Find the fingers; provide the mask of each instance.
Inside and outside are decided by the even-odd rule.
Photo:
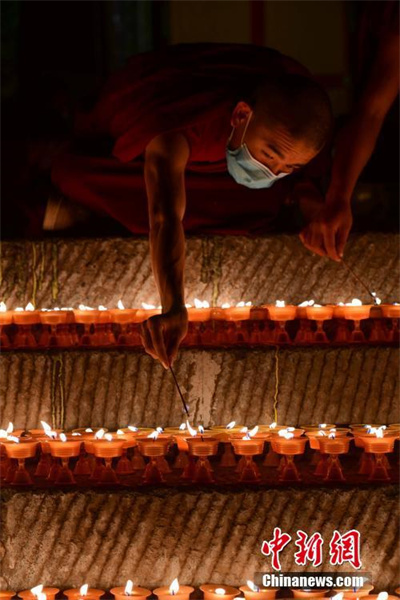
[[[342,258],[344,253],[344,249],[350,232],[351,227],[346,227],[338,230],[336,237],[336,244],[338,255]]]
[[[322,257],[326,256],[325,248],[323,243],[323,239],[319,233],[309,226],[302,231],[299,235],[302,242],[305,247],[309,250],[313,252]]]
[[[323,237],[323,241],[327,255],[333,260],[337,262],[340,262],[340,257],[337,251],[335,240],[335,230],[325,225],[322,228]]]
[[[164,340],[163,324],[162,317],[155,316],[148,319],[147,324],[148,331],[150,332],[151,338],[152,343],[156,354],[158,358],[163,365],[166,369],[170,366],[170,362],[167,353]]]
[[[143,345],[145,350],[152,358],[157,359],[158,357],[155,351],[149,330],[148,329],[147,321],[144,321],[140,326],[140,334],[142,342]]]
[[[169,341],[167,351],[168,356],[170,364],[171,364],[172,366],[175,361],[178,354],[179,346],[181,341],[178,336],[173,336]]]

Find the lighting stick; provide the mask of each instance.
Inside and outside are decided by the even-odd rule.
[[[374,304],[378,304],[376,300],[376,294],[374,294],[362,280],[355,272],[347,263],[347,262],[342,259],[341,261],[342,263],[348,270],[352,275],[374,300]]]
[[[172,366],[169,367],[169,368],[172,375],[178,392],[182,402],[184,410],[185,410],[187,416],[189,417],[189,412],[182,393],[175,374],[172,368]]]

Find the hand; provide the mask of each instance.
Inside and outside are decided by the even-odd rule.
[[[143,345],[146,352],[155,359],[158,359],[166,369],[173,364],[178,352],[179,345],[186,335],[188,326],[188,315],[187,310],[183,305],[164,313],[151,317],[141,324],[141,336]]]
[[[300,234],[300,238],[305,247],[321,256],[327,256],[334,260],[339,262],[343,256],[344,248],[350,231],[352,226],[352,217],[351,208],[349,203],[330,203],[322,208],[308,225],[303,230]]]

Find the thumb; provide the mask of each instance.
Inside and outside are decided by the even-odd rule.
[[[343,258],[344,250],[348,237],[350,229],[346,227],[347,228],[340,228],[337,233],[336,236],[336,244],[337,252],[340,258]]]

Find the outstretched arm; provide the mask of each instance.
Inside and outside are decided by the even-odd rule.
[[[189,148],[186,138],[181,134],[172,133],[161,135],[153,139],[146,148],[144,172],[148,202],[150,230],[150,247],[152,267],[162,306],[162,314],[150,318],[142,324],[142,338],[145,349],[150,355],[159,360],[167,368],[176,357],[180,343],[187,333],[187,311],[185,307],[184,293],[185,238],[182,221],[184,216],[186,204],[184,174],[189,155]]]
[[[347,123],[339,133],[335,145],[335,154],[332,168],[331,181],[327,192],[324,206],[318,215],[303,231],[300,236],[305,246],[318,254],[340,261],[352,225],[351,200],[357,180],[373,152],[386,115],[399,92],[399,35],[392,34],[387,36],[380,46],[372,66],[367,84]]]

